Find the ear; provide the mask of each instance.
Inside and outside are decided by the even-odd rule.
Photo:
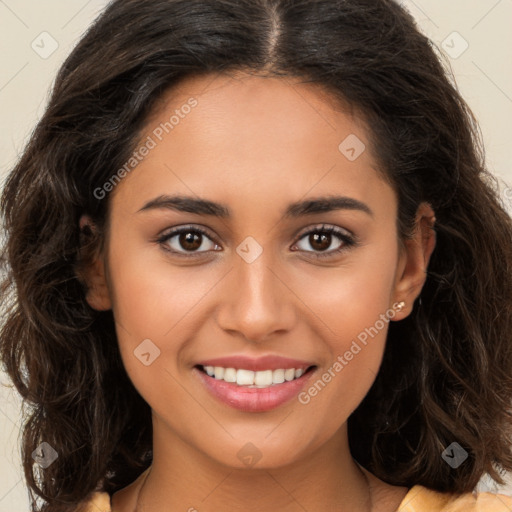
[[[105,272],[105,265],[104,258],[95,247],[95,251],[85,255],[85,260],[84,265],[80,270],[80,276],[86,287],[86,299],[89,305],[94,309],[100,311],[105,311],[112,308],[111,299]],[[90,217],[86,215],[82,215],[79,221],[79,226],[81,235],[79,239],[87,241],[98,234],[97,229]]]
[[[417,208],[415,230],[412,237],[405,240],[400,254],[395,283],[394,294],[394,308],[396,313],[392,320],[400,320],[408,316],[412,310],[414,302],[419,295],[427,278],[427,269],[431,256],[436,244],[436,234],[434,229],[435,217],[434,212],[428,203],[423,203]],[[396,308],[396,303],[406,303],[400,308]]]

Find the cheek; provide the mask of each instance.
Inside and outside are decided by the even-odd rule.
[[[113,297],[113,307],[116,318],[135,337],[154,337],[158,339],[172,335],[172,331],[194,308],[205,296],[219,278],[218,273],[209,264],[195,265],[184,263],[180,266],[177,259],[171,261],[160,248],[145,241],[129,241],[129,233],[121,243],[112,240],[110,251],[110,272],[111,290]]]
[[[110,261],[116,261],[115,265],[110,265],[111,292],[113,296],[113,311],[116,322],[116,330],[121,354],[126,370],[137,387],[151,394],[151,381],[155,379],[157,370],[166,368],[174,374],[182,353],[187,347],[186,339],[193,339],[199,323],[194,320],[202,307],[205,298],[222,278],[222,273],[207,265],[201,266],[172,266],[164,256],[156,253],[155,249],[124,250],[116,254],[114,244]],[[150,352],[151,371],[144,365],[149,356],[139,357]],[[163,374],[164,378],[168,379],[169,375]]]
[[[325,363],[319,368],[315,377],[297,398],[309,417],[323,425],[322,439],[325,439],[334,434],[341,424],[345,422],[365,397],[376,378],[382,361],[391,314],[384,308],[376,308],[371,302],[365,306],[347,308],[330,321],[336,327],[336,335],[326,336],[323,341],[329,348]]]
[[[312,414],[323,416],[324,424],[333,428],[348,417],[363,399],[376,378],[383,356],[389,324],[395,313],[391,307],[397,253],[393,247],[378,251],[366,250],[360,252],[357,258],[347,260],[347,264],[325,272],[325,279],[318,275],[314,278],[315,286],[311,287],[311,279],[304,279],[303,288],[297,292],[307,298],[307,303],[311,310],[310,318],[317,316],[315,334],[320,333],[319,345],[327,347],[317,379],[312,384],[299,398],[300,403],[310,408]]]
[[[344,351],[347,341],[356,338],[367,329],[372,327],[378,321],[379,332],[383,327],[380,321],[381,315],[389,314],[389,309],[392,301],[397,260],[397,249],[382,242],[358,249],[349,255],[336,267],[307,267],[299,268],[294,275],[289,276],[293,283],[294,290],[303,300],[313,317],[313,313],[318,319],[315,323],[320,329],[319,333],[332,340],[329,345],[337,351]]]

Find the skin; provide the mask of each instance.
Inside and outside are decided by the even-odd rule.
[[[368,133],[360,119],[342,110],[317,86],[283,78],[267,78],[240,74],[236,76],[212,75],[187,79],[167,94],[148,120],[141,142],[192,96],[199,102],[112,192],[106,248],[87,270],[88,303],[97,310],[113,309],[121,355],[130,379],[153,410],[154,462],[144,486],[141,479],[113,496],[114,512],[134,512],[138,498],[140,510],[209,512],[221,510],[253,512],[264,510],[309,511],[391,512],[396,509],[408,489],[386,484],[360,468],[349,453],[346,421],[374,382],[383,356],[388,324],[306,405],[293,400],[273,410],[260,413],[238,411],[216,400],[191,371],[199,360],[235,354],[255,356],[274,354],[313,362],[319,377],[350,348],[352,341],[397,302],[404,301],[406,306],[391,319],[398,322],[408,315],[425,281],[429,258],[435,246],[434,213],[428,204],[419,205],[415,236],[400,246],[396,228],[397,200],[394,190],[380,175],[370,149]],[[147,202],[163,194],[182,194],[222,203],[232,211],[232,217],[223,219],[164,208],[139,211]],[[343,209],[283,219],[284,209],[292,202],[335,194],[360,200],[373,212]],[[187,258],[165,251],[164,246],[186,254],[178,236],[161,244],[154,240],[172,228],[191,224],[203,226],[212,236],[203,238],[198,258]],[[327,240],[329,257],[314,258],[321,250],[305,232],[324,223],[356,236],[357,244],[334,252],[343,242],[334,234]],[[366,143],[366,149],[355,161],[349,161],[337,147],[351,133]],[[160,349],[160,355],[147,367],[133,354],[138,345],[148,337]],[[248,264],[235,250],[250,235],[264,250],[257,259]],[[236,454],[250,441],[262,456],[256,465],[248,467]],[[80,222],[95,228],[85,215]]]

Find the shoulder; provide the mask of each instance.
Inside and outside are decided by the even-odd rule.
[[[105,492],[94,492],[89,499],[80,506],[77,510],[77,512],[111,512],[111,502],[110,495]]]
[[[140,474],[137,479],[125,487],[117,491],[111,496],[106,492],[97,491],[92,493],[88,499],[75,512],[112,512],[112,508],[115,504],[116,509],[128,510],[132,510],[136,508],[136,499],[139,491],[150,471],[150,466]]]
[[[496,494],[487,492],[473,493],[468,493],[461,495],[456,495],[448,493],[442,493],[434,491],[419,485],[417,485],[410,489],[398,507],[397,512],[512,512],[512,497],[502,494]],[[111,512],[111,502],[110,495],[105,492],[95,492],[90,498],[77,512]]]
[[[488,492],[470,493],[459,495],[448,493],[442,493],[434,491],[419,485],[412,487],[402,501],[397,512],[484,512],[510,512],[512,509],[512,497],[502,494],[496,494]]]

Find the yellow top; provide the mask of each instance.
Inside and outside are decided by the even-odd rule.
[[[451,494],[435,492],[419,485],[416,485],[411,488],[402,501],[396,512],[512,512],[512,497],[502,494],[496,494],[488,492],[482,492],[477,494],[469,493],[457,496]],[[110,496],[105,492],[95,492],[88,503],[85,512],[111,512]]]

